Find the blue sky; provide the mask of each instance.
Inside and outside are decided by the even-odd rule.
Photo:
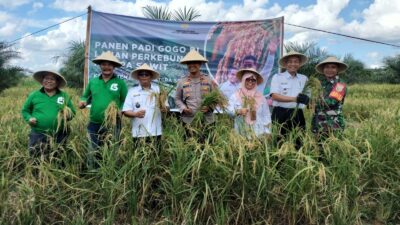
[[[284,16],[286,22],[375,40],[400,45],[400,5],[397,0],[305,0],[299,1],[279,0],[237,0],[233,1],[203,0],[139,0],[135,1],[127,0],[48,0],[44,1],[36,0],[0,0],[0,41],[11,41],[23,36],[74,16],[85,13],[88,5],[99,11],[136,16],[142,16],[141,8],[146,5],[163,5],[175,10],[185,5],[194,7],[200,11],[202,21],[216,21],[262,19]],[[54,56],[62,56],[70,41],[85,40],[86,16],[81,17],[17,42],[14,47],[23,53],[22,58],[13,62],[35,71],[43,67],[56,69],[61,66],[61,62],[54,61]],[[391,47],[302,29],[285,26],[285,41],[291,41],[302,42],[313,41],[330,53],[339,56],[351,54],[356,58],[364,62],[367,67],[379,67],[384,57],[400,54],[400,48]]]

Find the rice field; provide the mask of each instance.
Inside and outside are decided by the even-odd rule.
[[[28,93],[40,87],[31,80],[26,79],[18,87],[9,89],[0,94],[0,224],[170,224],[253,224],[290,225],[299,224],[366,225],[400,224],[400,85],[358,85],[350,86],[344,109],[347,122],[347,128],[342,138],[329,138],[320,147],[314,140],[310,130],[304,136],[304,146],[297,152],[290,140],[277,149],[272,143],[275,137],[250,141],[235,134],[231,128],[233,123],[224,115],[218,116],[217,125],[203,145],[193,139],[183,140],[183,128],[174,117],[165,117],[161,152],[157,152],[154,146],[144,144],[133,149],[128,119],[123,120],[122,140],[119,146],[111,144],[102,148],[103,160],[98,170],[85,169],[87,148],[86,126],[88,121],[88,110],[80,110],[71,122],[72,132],[66,149],[61,149],[58,157],[35,164],[30,160],[27,149],[29,128],[20,115],[22,105]],[[76,106],[80,94],[77,90],[66,89],[73,98]],[[311,114],[308,110],[306,114],[309,122]]]

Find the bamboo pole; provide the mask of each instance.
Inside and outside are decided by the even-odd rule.
[[[283,48],[284,32],[284,17],[282,17],[281,32],[281,39],[280,39],[282,44],[280,46],[281,50],[280,48],[280,56],[278,60],[282,57],[283,53]],[[282,72],[283,70],[284,69],[279,67],[279,72]]]
[[[84,71],[84,75],[83,73],[84,79],[84,90],[88,82],[89,73],[88,75],[89,58],[89,51],[90,33],[90,28],[92,13],[92,9],[90,5],[88,7],[87,20],[86,35],[85,48],[85,52]]]

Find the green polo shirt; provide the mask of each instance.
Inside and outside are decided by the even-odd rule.
[[[36,118],[37,122],[35,125],[30,125],[32,130],[36,132],[45,133],[52,133],[56,131],[57,127],[57,117],[59,110],[63,108],[65,104],[72,110],[74,116],[75,114],[75,109],[72,104],[71,99],[66,92],[59,90],[52,96],[47,95],[42,87],[41,89],[30,93],[22,108],[22,115],[25,121],[29,123],[29,118]]]
[[[102,124],[104,120],[104,113],[108,106],[112,101],[115,101],[120,110],[121,109],[125,100],[127,93],[127,86],[125,81],[113,75],[111,79],[105,82],[101,76],[91,79],[84,92],[82,97],[80,99],[81,101],[89,103],[88,100],[90,99],[91,108],[90,111],[90,121],[98,124]]]

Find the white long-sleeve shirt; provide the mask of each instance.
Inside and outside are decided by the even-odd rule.
[[[122,111],[138,111],[143,109],[146,111],[144,118],[135,117],[131,119],[132,131],[132,137],[138,137],[157,136],[162,135],[162,125],[161,114],[160,110],[157,106],[156,102],[156,98],[151,94],[155,93],[159,93],[160,91],[158,86],[152,83],[150,89],[146,90],[141,87],[140,85],[130,88],[126,97]]]

